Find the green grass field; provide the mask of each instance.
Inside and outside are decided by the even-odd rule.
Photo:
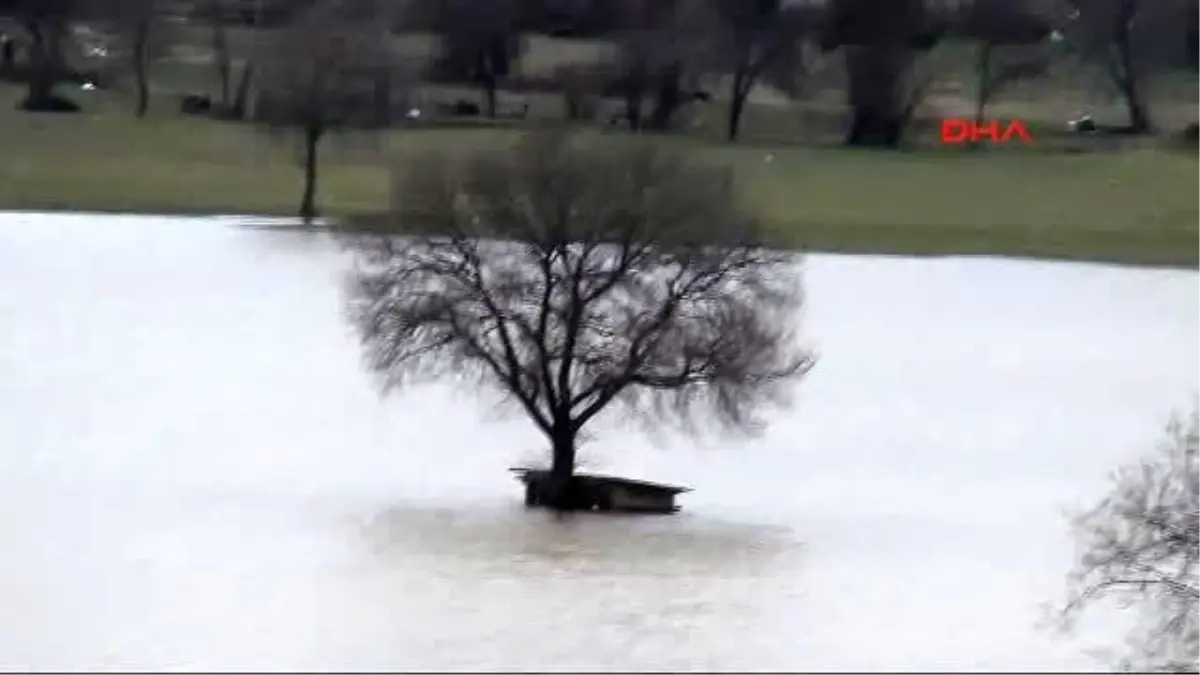
[[[1197,190],[1200,172],[1194,153],[1150,149],[1081,153],[936,149],[890,153],[792,146],[755,141],[733,146],[705,139],[664,137],[654,140],[703,159],[733,166],[747,207],[771,223],[779,244],[817,251],[927,255],[984,254],[1197,267],[1200,236]],[[77,94],[89,112],[73,116],[34,116],[13,111],[16,90],[0,84],[0,209],[42,209],[150,213],[292,214],[302,186],[294,145],[241,125],[178,117],[166,101],[147,120],[134,120],[126,101],[88,91]],[[472,129],[398,131],[377,139],[334,139],[324,148],[319,199],[325,214],[344,217],[386,210],[389,160],[418,149],[462,150],[512,141],[512,130]]]

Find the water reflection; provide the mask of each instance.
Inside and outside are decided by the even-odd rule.
[[[490,508],[430,509],[411,504],[382,512],[361,530],[380,567],[379,591],[428,616],[446,650],[438,658],[467,667],[495,668],[511,662],[487,661],[487,655],[520,649],[523,667],[605,669],[617,664],[657,664],[661,669],[728,669],[733,664],[786,667],[785,651],[798,614],[804,614],[802,548],[786,528],[715,522],[697,517],[616,517],[577,513],[562,517],[509,505]],[[704,645],[686,646],[698,638]]]
[[[412,505],[392,508],[371,519],[362,529],[367,542],[376,555],[397,561],[416,556],[451,559],[455,562],[501,568],[528,565],[561,570],[564,565],[581,574],[608,574],[625,576],[687,574],[730,576],[762,574],[770,567],[781,564],[794,566],[801,547],[787,528],[714,522],[681,513],[673,517],[599,515],[586,513],[559,515],[515,505],[490,509],[430,509]]]

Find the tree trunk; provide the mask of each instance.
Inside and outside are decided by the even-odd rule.
[[[1190,8],[1186,38],[1186,45],[1187,61],[1188,67],[1193,73],[1200,72],[1200,17],[1197,17],[1197,5],[1193,3]]]
[[[393,110],[390,74],[384,70],[375,74],[373,85],[374,103],[374,124],[380,128],[389,128],[393,120]]]
[[[231,83],[231,61],[228,46],[227,32],[220,0],[211,0],[210,9],[212,24],[212,45],[214,61],[218,76],[220,89],[219,94],[220,105],[225,110],[230,109]]]
[[[248,106],[251,86],[253,82],[254,70],[252,62],[247,62],[243,67],[241,76],[233,100],[228,108],[225,112],[235,119],[245,119],[248,114]]]
[[[491,119],[496,119],[498,110],[497,101],[497,82],[495,77],[488,75],[483,78],[483,84],[485,99],[487,116]]]
[[[848,95],[852,121],[844,143],[849,146],[889,149],[898,147],[905,124],[905,106],[902,93],[912,67],[911,55],[906,49],[888,46],[867,45],[845,48],[849,78]]]
[[[976,124],[982,124],[986,106],[991,94],[991,66],[992,45],[986,43],[979,46],[979,50],[976,67],[977,71],[977,80],[976,103],[975,120]]]
[[[1138,134],[1151,131],[1152,127],[1147,104],[1142,95],[1139,77],[1134,61],[1129,34],[1123,34],[1117,41],[1116,48],[1117,56],[1117,82],[1126,104],[1129,116],[1129,131]]]
[[[552,464],[540,503],[560,511],[573,510],[580,507],[577,491],[573,479],[576,457],[576,436],[569,423],[557,423],[551,435],[552,447]]]
[[[10,36],[5,33],[0,33],[0,73],[6,74],[15,71],[15,42]]]
[[[626,98],[625,113],[626,121],[631,131],[637,131],[641,129],[643,97],[640,90],[636,92],[628,94]]]
[[[1147,106],[1135,84],[1131,83],[1130,88],[1125,94],[1129,115],[1129,130],[1134,133],[1142,134],[1152,131],[1153,126]]]
[[[255,0],[252,45],[251,54],[244,68],[244,78],[243,83],[245,90],[240,103],[241,117],[253,120],[259,119],[258,107],[261,99],[261,89],[256,81],[252,80],[250,76],[257,73],[258,64],[261,63],[263,36],[262,35],[265,18],[264,0]]]
[[[305,128],[304,141],[304,187],[300,211],[300,217],[307,226],[317,217],[316,196],[318,172],[318,147],[323,131],[322,125],[318,123],[311,123]]]
[[[30,52],[30,71],[25,106],[32,110],[48,108],[53,97],[53,90],[60,75],[60,52],[57,26],[44,26],[36,22],[26,25],[32,40]]]
[[[476,79],[483,90],[484,98],[484,108],[489,119],[495,119],[497,114],[497,93],[498,79],[497,70],[491,60],[492,55],[486,50],[481,50],[475,57],[475,69]]]
[[[680,65],[673,65],[664,70],[660,75],[655,100],[655,107],[651,115],[651,128],[660,131],[670,131],[673,118],[683,103],[681,87],[682,69]]]
[[[893,149],[898,147],[902,132],[903,123],[901,114],[890,111],[882,111],[871,108],[859,107],[854,110],[850,129],[845,142],[847,146],[870,148]]]
[[[148,110],[149,99],[148,55],[149,25],[144,22],[140,22],[135,28],[134,41],[132,52],[137,99],[135,113],[137,118],[144,118]]]
[[[1109,50],[1109,71],[1113,81],[1123,96],[1129,113],[1128,131],[1134,133],[1142,133],[1150,131],[1152,127],[1146,102],[1143,97],[1139,73],[1133,52],[1131,26],[1136,21],[1138,12],[1142,5],[1138,0],[1120,0],[1114,19],[1111,44]]]
[[[727,140],[734,143],[739,137],[741,120],[750,89],[746,80],[748,79],[743,69],[739,68],[735,73],[731,90],[729,113],[727,123]]]
[[[625,73],[624,94],[625,101],[624,116],[629,129],[634,132],[641,130],[643,117],[643,106],[647,81],[647,75],[645,65],[641,63],[637,63],[630,66]]]
[[[986,108],[992,93],[991,68],[992,44],[984,43],[979,48],[977,63],[977,82],[976,101],[974,121],[977,129],[983,126]],[[967,146],[973,150],[982,147],[980,143],[973,141]]]

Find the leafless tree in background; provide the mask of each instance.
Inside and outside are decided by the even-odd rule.
[[[897,147],[918,103],[930,82],[930,78],[913,78],[917,59],[939,42],[945,31],[944,18],[933,8],[931,0],[891,0],[887,2],[872,0],[828,0],[820,44],[825,52],[840,49],[844,54],[848,79],[847,95],[852,119],[845,141],[847,145],[867,147],[892,148]]]
[[[134,75],[137,99],[135,110],[135,115],[140,118],[145,116],[149,105],[149,71],[151,56],[151,33],[157,18],[157,0],[117,0],[119,6],[122,10],[119,22],[127,31],[129,42],[129,54],[131,69]]]
[[[497,95],[501,80],[508,75],[521,54],[523,46],[521,31],[525,17],[523,0],[420,0],[425,3],[432,3],[433,22],[441,42],[440,67],[481,87],[487,115],[493,119],[497,114]]]
[[[1137,134],[1154,129],[1148,93],[1148,77],[1153,74],[1187,65],[1195,28],[1195,0],[1067,0],[1072,10],[1072,22],[1068,35],[1081,56],[1087,61],[1100,63],[1112,84],[1120,94],[1128,111],[1128,130]]]
[[[751,91],[762,78],[773,70],[787,70],[797,75],[803,68],[803,39],[812,26],[812,13],[799,6],[782,6],[781,0],[715,0],[721,24],[721,54],[728,57],[725,65],[732,73],[726,136],[731,142],[737,139],[743,113]]]
[[[22,104],[22,108],[33,111],[58,109],[61,105],[53,90],[65,73],[64,44],[68,39],[71,19],[81,10],[82,0],[17,0],[14,6],[15,15],[30,37],[28,87],[27,94]]]
[[[1047,39],[1054,27],[1054,16],[1047,3],[1040,3],[1033,0],[971,0],[965,4],[952,29],[955,33],[976,42],[976,59],[974,67],[976,77],[975,96],[975,120],[978,125],[983,123],[987,106],[1001,91],[1021,81],[1039,77],[1047,73],[1052,62],[1052,53]]]
[[[134,79],[136,99],[135,115],[140,118],[145,116],[148,111],[150,99],[150,66],[170,44],[169,27],[163,16],[164,0],[88,0],[94,4],[102,5],[104,22],[112,27],[120,42],[120,46]]]
[[[342,129],[376,129],[390,125],[397,100],[406,94],[397,80],[402,77],[391,52],[389,27],[386,22],[363,17],[360,11],[348,12],[343,4],[326,0],[303,12],[282,29],[272,42],[265,45],[262,67],[262,81],[255,113],[261,123],[275,131],[296,131],[301,135],[305,178],[299,216],[309,223],[316,215],[318,155],[321,140],[331,131]]]
[[[612,38],[617,47],[618,86],[625,100],[625,118],[631,130],[647,127],[661,132],[671,129],[681,108],[694,100],[695,85],[715,62],[721,29],[718,15],[709,0],[622,0],[616,6],[618,27]],[[648,115],[644,114],[644,107],[648,97],[652,106]]]
[[[1189,2],[1183,12],[1183,21],[1186,26],[1184,44],[1184,65],[1194,73],[1200,71],[1200,3],[1194,2]]]
[[[812,366],[813,357],[798,344],[793,325],[802,298],[795,255],[763,249],[758,224],[737,209],[727,171],[693,165],[645,147],[588,148],[557,132],[539,132],[524,139],[514,150],[475,153],[463,160],[437,154],[413,159],[398,177],[394,217],[373,234],[358,233],[353,239],[359,261],[349,292],[350,313],[365,350],[367,364],[386,392],[424,380],[453,379],[495,391],[527,415],[550,442],[553,460],[544,504],[572,508],[573,475],[580,432],[605,409],[617,407],[694,430],[700,419],[733,431],[751,431],[762,423],[756,414],[764,404],[784,404],[792,387]],[[410,237],[391,236],[393,231],[429,233]]]
[[[217,102],[221,110],[228,111],[232,109],[233,82],[233,61],[230,48],[228,26],[228,22],[231,11],[230,0],[193,0],[194,11],[193,16],[210,24],[210,45],[213,65],[216,71],[218,86]]]
[[[1075,517],[1073,524],[1082,551],[1071,577],[1070,593],[1062,615],[1065,628],[1070,629],[1081,613],[1103,600],[1112,600],[1124,607],[1136,607],[1143,612],[1144,623],[1131,639],[1135,651],[1121,667],[1138,672],[1200,672],[1200,581],[1196,564],[1200,553],[1200,464],[1198,458],[1198,425],[1200,414],[1195,406],[1188,420],[1175,419],[1168,425],[1166,437],[1153,457],[1117,470],[1112,492],[1094,508]]]

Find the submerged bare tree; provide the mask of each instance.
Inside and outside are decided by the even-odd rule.
[[[1138,672],[1200,672],[1200,604],[1200,584],[1197,567],[1200,549],[1200,464],[1198,460],[1198,425],[1200,414],[1195,407],[1187,421],[1176,418],[1168,425],[1166,437],[1155,455],[1136,464],[1123,467],[1116,473],[1112,492],[1094,508],[1077,516],[1073,522],[1082,552],[1072,576],[1070,592],[1063,612],[1064,628],[1070,629],[1083,611],[1105,599],[1142,610],[1145,621],[1130,640],[1135,650],[1121,667]]]
[[[549,440],[552,450],[551,476],[541,502],[564,509],[574,507],[572,478],[580,434],[601,412],[614,406],[695,432],[701,419],[733,431],[755,430],[763,404],[784,404],[795,381],[808,371],[814,359],[797,341],[793,325],[802,294],[794,255],[763,248],[757,224],[736,208],[728,173],[644,148],[590,149],[555,131],[529,135],[513,150],[475,153],[461,160],[437,154],[418,159],[398,178],[394,218],[378,232],[353,237],[360,258],[350,289],[351,316],[365,349],[367,365],[387,391],[426,379],[455,378],[496,391],[525,414]],[[390,235],[392,228],[434,234],[407,238]]]

